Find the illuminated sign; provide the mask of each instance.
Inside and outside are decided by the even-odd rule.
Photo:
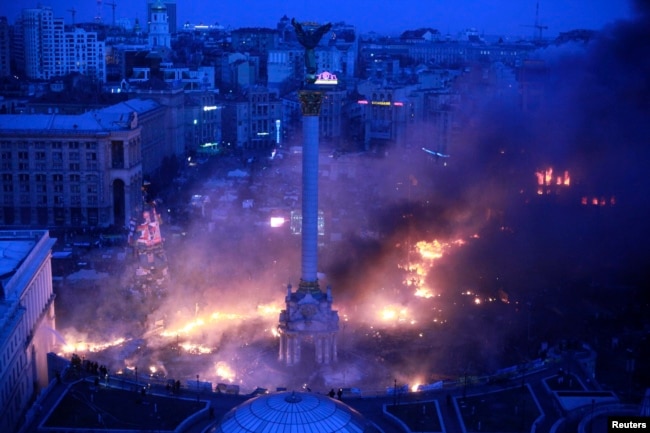
[[[203,111],[210,111],[215,110],[219,107],[215,106],[204,106],[203,109]]]
[[[369,102],[368,100],[358,100],[357,103],[359,104],[366,105],[370,104],[380,106],[391,106],[391,105],[400,107],[404,106],[404,102],[395,102],[391,103],[390,101],[373,101]]]
[[[334,85],[338,84],[338,80],[335,74],[329,73],[331,72],[324,71],[316,76],[316,79],[315,84],[328,85]]]

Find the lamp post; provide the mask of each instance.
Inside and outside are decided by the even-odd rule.
[[[199,401],[199,374],[196,375],[197,385],[197,404]]]
[[[397,382],[395,378],[394,381],[394,401],[393,405],[396,406],[397,404]]]

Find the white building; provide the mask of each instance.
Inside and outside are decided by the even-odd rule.
[[[23,9],[16,27],[24,46],[24,70],[27,78],[48,80],[53,77],[65,75],[72,72],[77,72],[94,77],[103,82],[106,77],[105,48],[104,42],[99,41],[96,32],[87,32],[80,28],[76,28],[71,32],[66,32],[63,19],[54,17],[52,9],[48,7],[41,7],[32,9]]]
[[[171,36],[169,30],[167,7],[161,0],[157,0],[151,7],[151,14],[149,24],[149,30],[148,41],[153,50],[164,52],[171,48]]]
[[[48,383],[47,354],[54,348],[55,340],[54,296],[52,285],[51,250],[55,242],[45,230],[23,231],[0,231],[0,432],[14,432],[23,422],[25,414],[33,398]]]

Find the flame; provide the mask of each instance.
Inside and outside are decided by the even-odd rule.
[[[121,337],[116,339],[112,341],[101,343],[95,342],[79,341],[75,344],[67,344],[62,347],[62,350],[65,354],[91,352],[99,352],[111,347],[117,346],[125,342],[127,340]]]
[[[414,259],[409,255],[408,263],[404,265],[398,265],[399,268],[406,270],[406,277],[403,283],[406,287],[412,287],[414,290],[414,296],[422,298],[431,298],[435,296],[433,289],[424,285],[424,283],[435,261],[443,257],[444,253],[453,246],[461,246],[465,244],[465,240],[460,239],[449,242],[442,242],[438,240],[428,241],[421,240],[416,243],[413,248],[419,257],[419,260]]]
[[[271,317],[274,319],[276,319],[283,308],[279,305],[281,304],[271,303],[261,304],[257,306],[257,311],[260,316]]]
[[[420,287],[416,289],[415,294],[416,297],[420,297],[428,299],[434,297],[434,294],[431,289],[430,289],[426,287]]]
[[[231,384],[235,380],[236,376],[235,372],[227,363],[223,361],[218,361],[220,362],[215,363],[215,372],[217,376],[223,379],[228,380]]]
[[[189,343],[190,342],[185,342],[178,345],[187,352],[194,354],[208,354],[212,353],[213,349],[199,344]]]
[[[204,325],[205,323],[203,319],[198,319],[188,323],[180,328],[174,331],[164,331],[160,334],[165,337],[169,337],[173,336],[175,337],[182,334],[188,334],[193,330]]]
[[[540,170],[535,172],[538,187],[537,192],[538,195],[549,194],[553,191],[549,187],[553,185],[560,187],[567,187],[571,185],[571,178],[568,170],[566,170],[560,175],[553,175],[553,168],[549,167],[544,170]]]
[[[385,322],[391,322],[404,323],[408,322],[412,324],[416,324],[415,320],[409,317],[410,314],[407,308],[405,307],[393,305],[387,305],[380,309],[378,313],[381,320]]]

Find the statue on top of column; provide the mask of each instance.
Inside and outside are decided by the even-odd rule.
[[[302,24],[296,21],[293,17],[291,22],[295,30],[296,35],[299,42],[305,49],[306,82],[312,85],[316,80],[316,76],[317,68],[314,50],[325,33],[326,34],[331,28],[333,24],[329,23],[317,27],[306,30],[303,28]]]

